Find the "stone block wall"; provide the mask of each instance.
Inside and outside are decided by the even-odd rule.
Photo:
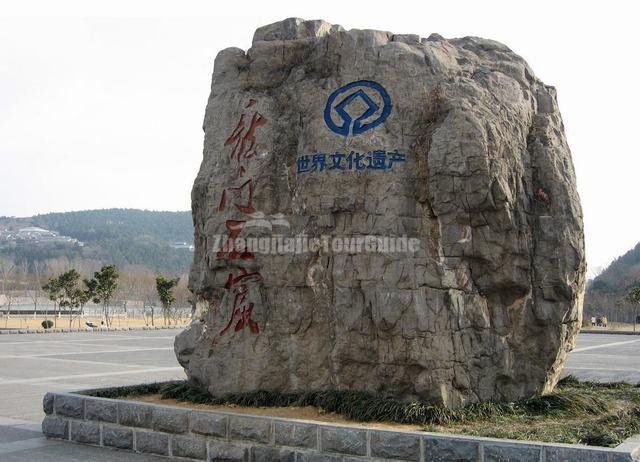
[[[263,461],[314,462],[353,462],[369,460],[380,461],[446,462],[455,461],[496,462],[500,461],[539,462],[579,461],[584,462],[633,462],[640,454],[639,447],[626,445],[618,449],[590,448],[581,446],[523,442],[458,436],[409,431],[390,430],[225,412],[197,410],[122,400],[100,398],[74,393],[48,393],[44,398],[45,417],[42,424],[43,432],[47,437],[68,440],[76,443],[108,447],[121,450],[167,456],[177,460],[257,462]]]

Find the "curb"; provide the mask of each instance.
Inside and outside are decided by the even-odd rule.
[[[95,446],[116,448],[133,453],[143,453],[180,458],[177,460],[204,461],[324,461],[328,462],[387,461],[439,462],[457,460],[484,462],[507,461],[532,461],[635,462],[640,452],[640,442],[631,439],[616,448],[488,438],[414,431],[381,429],[370,426],[357,426],[279,417],[179,407],[121,399],[101,398],[76,392],[72,393],[47,393],[42,401],[45,415],[41,428],[46,437]]]
[[[34,334],[70,333],[97,333],[108,332],[131,331],[156,330],[174,330],[186,328],[188,326],[144,326],[142,327],[115,327],[90,329],[68,328],[37,329],[20,329],[0,330],[0,335]]]

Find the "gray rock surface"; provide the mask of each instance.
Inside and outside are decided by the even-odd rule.
[[[196,251],[190,277],[191,289],[203,303],[196,321],[175,340],[176,355],[191,379],[216,394],[264,389],[286,391],[332,388],[370,390],[408,399],[422,398],[450,406],[489,400],[512,400],[553,389],[580,325],[585,273],[582,215],[573,168],[554,89],[540,82],[523,59],[498,42],[474,37],[447,40],[434,33],[425,40],[416,35],[367,30],[347,30],[319,21],[287,20],[258,29],[248,52],[232,47],[217,54],[204,124],[204,158],[192,192]],[[321,247],[311,252],[274,254],[233,252],[215,245],[231,231],[239,236],[406,236],[419,239],[419,249],[409,253],[334,252]],[[360,83],[330,99],[344,85],[365,80],[379,85],[389,94]],[[312,171],[304,171],[303,157],[324,154]],[[375,151],[383,151],[383,169],[373,168]],[[343,153],[338,169],[329,169],[333,153]],[[361,94],[348,102],[343,100],[360,88]],[[391,166],[394,152],[406,156]],[[347,114],[338,111],[341,100]]]

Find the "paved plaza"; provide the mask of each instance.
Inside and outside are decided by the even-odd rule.
[[[582,380],[586,380],[606,382],[615,381],[625,381],[631,383],[640,383],[640,335],[587,334],[580,334],[577,346],[568,358],[564,373],[573,375]]]
[[[0,460],[8,462],[28,462],[36,460],[46,462],[79,461],[160,461],[166,458],[143,455],[135,455],[109,450],[47,440],[40,434],[40,422],[43,417],[42,398],[47,391],[69,391],[101,387],[136,384],[184,378],[184,372],[177,363],[173,351],[173,339],[178,330],[89,333],[0,335]],[[640,382],[640,335],[581,334],[576,348],[569,358],[565,372],[585,380]]]
[[[144,455],[137,455],[49,440],[43,437],[40,428],[40,422],[44,415],[42,409],[42,397],[48,391],[69,391],[118,385],[126,385],[185,378],[184,370],[178,365],[173,352],[173,339],[179,330],[158,330],[154,331],[135,331],[87,333],[0,335],[0,460],[4,462],[24,462],[41,461],[45,462],[128,461],[139,462],[167,460],[166,458]]]

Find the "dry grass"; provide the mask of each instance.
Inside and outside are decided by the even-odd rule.
[[[47,317],[39,316],[34,319],[33,316],[10,316],[8,319],[4,316],[0,315],[0,328],[15,329],[42,329],[41,323],[46,319],[56,321],[54,314]],[[112,321],[112,327],[142,327],[148,325],[143,318],[126,318],[114,317]],[[99,326],[101,319],[99,316],[86,316],[83,318],[74,318],[71,327],[83,329],[86,328],[85,321],[91,321]],[[69,317],[64,315],[57,319],[57,328],[69,328]],[[155,326],[164,326],[162,316],[158,316],[155,320]],[[188,319],[180,325],[187,325],[190,320]]]
[[[579,390],[587,395],[595,396],[607,405],[600,412],[567,413],[561,410],[551,409],[547,412],[539,414],[532,413],[494,414],[481,419],[473,419],[468,421],[451,423],[447,425],[430,425],[424,428],[428,431],[460,434],[511,439],[615,447],[625,439],[640,432],[640,388],[637,386],[617,384],[613,387],[598,384],[582,383],[564,384],[559,390]]]
[[[631,323],[626,323],[610,322],[606,328],[605,327],[591,326],[591,324],[585,325],[582,328],[582,330],[595,331],[633,331],[634,325]],[[640,325],[636,325],[637,332],[640,332]]]

